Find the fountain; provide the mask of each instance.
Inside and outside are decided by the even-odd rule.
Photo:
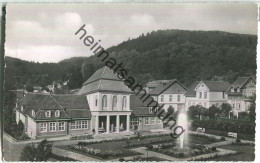
[[[179,148],[182,149],[184,148],[184,143],[186,142],[187,144],[188,140],[188,118],[187,113],[184,108],[183,111],[182,109],[178,115],[177,122],[178,127],[179,126],[182,126],[185,131],[185,132],[182,133],[179,138],[180,142]]]

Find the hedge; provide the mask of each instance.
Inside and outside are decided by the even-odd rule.
[[[219,131],[233,132],[247,134],[255,134],[255,123],[250,121],[233,121],[229,120],[225,121],[211,120],[195,120],[192,122],[192,126],[193,128],[202,127],[206,129],[220,130]]]

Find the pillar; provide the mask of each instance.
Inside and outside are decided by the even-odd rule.
[[[95,121],[95,134],[98,134],[99,126],[99,116],[96,116]]]
[[[116,132],[119,133],[119,129],[120,125],[119,127],[120,122],[120,118],[118,114],[116,117]]]
[[[107,119],[106,124],[106,133],[109,133],[110,131],[110,117],[111,116],[107,115],[107,117],[106,121]]]
[[[130,115],[127,115],[126,126],[126,131],[129,132],[130,128]]]

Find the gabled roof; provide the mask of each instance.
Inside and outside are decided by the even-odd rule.
[[[230,83],[229,83],[225,81],[210,81],[204,80],[202,81],[209,89],[209,91],[214,92],[221,92],[225,91],[230,87]]]
[[[227,93],[231,95],[231,94],[234,95],[242,95],[242,94],[241,90],[240,92],[231,92],[231,88],[238,89],[236,88],[241,88],[239,89],[243,88],[243,86],[247,83],[249,79],[251,79],[255,82],[256,82],[255,78],[250,76],[251,77],[238,77],[236,81],[231,85],[227,91]]]
[[[174,80],[170,80],[167,84],[160,84],[153,90],[149,92],[149,94],[154,95],[159,95],[163,93],[163,92],[169,88],[174,84],[177,83],[181,85],[186,91],[187,89],[187,88],[177,80],[175,78]],[[173,91],[173,93],[179,93],[174,91]]]
[[[187,97],[192,97],[196,96],[196,94],[195,90],[198,85],[202,82],[207,86],[210,92],[226,92],[230,86],[231,85],[227,82],[223,81],[212,81],[205,80],[201,81],[195,81],[190,87],[187,93],[186,94]]]
[[[29,93],[24,97],[20,100],[18,101],[18,105],[23,107],[24,108],[23,113],[27,115],[36,120],[52,120],[65,119],[70,120],[68,119],[87,118],[85,119],[91,118],[91,114],[89,106],[86,97],[83,95],[76,95],[68,94],[70,95],[61,94],[57,94],[53,95],[47,94]],[[56,109],[60,111],[60,116],[58,117],[54,117]],[[45,114],[46,111],[51,111],[51,117],[46,117]],[[34,110],[36,116],[32,116],[32,110]],[[18,107],[17,110],[21,111],[20,107]]]
[[[115,73],[109,68],[107,67],[103,67],[95,72],[83,85],[82,87],[77,94],[81,95],[84,94],[88,94],[100,91],[101,93],[102,91],[109,92],[114,92],[129,93],[133,93],[131,89],[130,89],[124,84],[123,80],[119,79]]]
[[[192,97],[197,95],[196,94],[195,89],[200,82],[201,81],[195,81],[189,88],[185,95],[188,97]]]

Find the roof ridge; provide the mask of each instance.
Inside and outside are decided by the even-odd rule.
[[[70,118],[67,114],[64,107],[51,95],[49,96],[53,97],[51,98],[55,100],[54,101],[59,105],[60,105],[64,112],[66,116]]]

